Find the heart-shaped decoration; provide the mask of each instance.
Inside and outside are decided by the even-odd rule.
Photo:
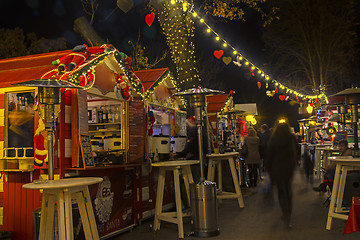
[[[227,66],[232,60],[232,58],[230,57],[223,57],[222,60]]]
[[[223,50],[215,50],[214,52],[214,56],[218,59],[220,59],[221,58],[223,54]]]
[[[279,98],[282,102],[285,98],[285,95],[279,95]]]
[[[258,88],[261,88],[261,82],[257,82]]]
[[[150,27],[152,24],[154,20],[155,16],[155,15],[152,11],[152,13],[146,15],[145,20],[146,24]]]

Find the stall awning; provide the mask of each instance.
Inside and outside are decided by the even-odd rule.
[[[206,96],[207,104],[207,112],[210,113],[217,113],[221,111],[226,104],[227,101],[231,94],[221,94],[217,95]]]

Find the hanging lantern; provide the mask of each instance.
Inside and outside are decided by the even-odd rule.
[[[119,8],[124,12],[126,13],[133,7],[134,3],[133,5],[133,0],[117,0],[117,4],[118,8]]]

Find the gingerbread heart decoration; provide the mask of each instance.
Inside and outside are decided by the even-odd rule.
[[[285,95],[279,95],[279,98],[282,102],[285,98]]]
[[[155,15],[152,11],[152,13],[146,15],[145,20],[146,24],[150,27],[152,24],[154,20],[155,16]]]
[[[215,50],[214,52],[214,56],[218,59],[220,59],[221,58],[223,54],[223,50]]]
[[[222,60],[227,66],[231,61],[232,60],[231,57],[223,57]]]

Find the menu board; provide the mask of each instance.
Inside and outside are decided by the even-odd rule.
[[[347,140],[347,132],[345,131],[339,131],[337,132],[336,132],[334,140],[334,145],[338,145],[341,140]]]
[[[80,135],[80,157],[80,163],[82,163],[82,167],[91,167],[95,166],[93,157],[92,152],[90,137],[89,135]]]

